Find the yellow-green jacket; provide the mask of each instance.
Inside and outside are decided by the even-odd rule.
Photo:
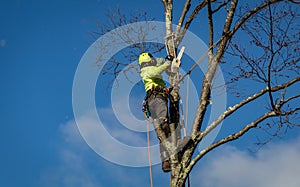
[[[166,61],[164,64],[164,58],[158,58],[156,59],[157,63],[156,66],[151,66],[143,67],[141,70],[141,75],[144,85],[146,92],[154,87],[159,86],[165,87],[166,85],[167,84],[163,81],[162,74],[170,65],[171,62],[170,61]]]

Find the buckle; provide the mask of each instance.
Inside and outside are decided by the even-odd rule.
[[[147,91],[147,94],[158,93],[156,94],[161,94],[165,96],[166,96],[170,93],[169,92],[168,88],[160,86],[155,86],[153,85],[151,89]]]

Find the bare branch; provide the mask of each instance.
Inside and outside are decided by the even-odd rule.
[[[261,116],[259,118],[245,126],[245,127],[236,133],[231,135],[216,142],[212,144],[208,147],[204,149],[191,161],[189,166],[186,168],[189,170],[191,170],[197,162],[198,161],[205,155],[212,150],[217,147],[228,142],[235,140],[242,136],[244,134],[251,129],[255,127],[260,123],[266,119],[272,117],[276,116],[276,112],[272,111],[270,112],[268,112]]]
[[[271,8],[269,4],[268,7],[270,23],[270,31],[269,35],[270,47],[271,56],[268,67],[268,81],[267,83],[269,88],[272,88],[271,87],[271,68],[273,63],[275,52],[274,54],[273,43],[274,32],[273,23],[273,18]],[[269,95],[271,105],[274,110],[275,106],[273,98],[271,91],[271,89],[269,89],[268,93]]]
[[[205,77],[203,81],[202,90],[200,98],[200,102],[198,106],[196,115],[194,119],[192,131],[192,136],[196,136],[199,131],[200,131],[204,117],[205,114],[209,103],[209,99],[211,91],[210,88],[211,84],[211,80],[212,81],[219,64],[220,60],[224,53],[225,49],[225,47],[229,39],[226,35],[225,33],[229,31],[237,4],[237,0],[233,0],[231,3],[230,10],[228,14],[227,13],[226,21],[224,25],[223,34],[223,38],[220,42],[220,44],[216,55],[209,63],[209,67],[205,75]]]
[[[211,2],[212,1],[208,0],[208,17],[209,33],[209,47],[211,48],[210,50],[213,54],[213,49],[212,47],[214,42],[213,41],[214,39],[213,34],[214,36],[213,22],[212,13],[213,15],[212,11]]]
[[[257,127],[260,123],[269,118],[272,117],[285,115],[288,116],[300,110],[300,106],[296,108],[288,111],[284,113],[277,113],[279,112],[272,110],[274,111],[267,112],[263,115],[258,118],[254,121],[250,123],[245,126],[240,130],[237,132],[218,141],[210,145],[206,148],[201,151],[200,152],[194,159],[190,161],[190,164],[186,167],[186,171],[191,171],[191,170],[194,166],[202,157],[215,148],[220,146],[226,143],[237,139],[242,136],[251,129]],[[300,80],[300,78],[298,78],[298,80],[295,79],[288,83],[284,84],[278,86],[273,88],[272,91],[276,91],[280,89],[286,88],[294,83]],[[281,107],[292,100],[300,97],[300,93],[299,95],[292,96],[287,99],[281,101],[280,104],[276,105],[279,111]],[[268,87],[264,88],[267,89],[267,88]]]
[[[228,31],[229,32],[232,22],[234,16],[235,10],[237,6],[238,0],[232,0],[231,3],[227,16],[225,22],[223,30],[223,35],[227,35]]]
[[[191,4],[190,5],[191,0],[186,0],[185,4],[182,11],[181,15],[176,28],[175,35],[178,35],[179,33],[185,18],[188,11],[189,11]]]
[[[272,4],[277,3],[282,1],[284,0],[269,0],[271,1],[267,1],[256,7],[252,10],[251,10],[243,17],[241,19],[233,28],[228,35],[231,36],[244,24],[247,20],[261,10]]]
[[[191,24],[194,19],[203,8],[207,5],[207,1],[205,0],[204,0],[199,4],[197,5],[195,9],[194,9],[192,13],[188,18],[185,24],[184,23],[184,27],[181,32],[178,36],[179,36],[178,40],[179,44],[180,42],[183,38],[186,33],[186,32],[189,28]]]
[[[295,4],[300,4],[300,1],[293,0],[289,0],[289,2],[291,2]]]
[[[194,136],[197,137],[197,141],[199,141],[216,127],[226,118],[232,114],[236,111],[243,106],[256,99],[260,97],[266,93],[270,90],[271,92],[275,92],[279,90],[284,89],[290,86],[299,81],[300,81],[300,77],[298,77],[286,83],[278,85],[269,89],[269,87],[268,86],[264,88],[264,89],[248,98],[235,105],[230,107],[213,122],[202,132],[200,133],[199,131],[199,136]]]
[[[227,1],[223,1],[222,4],[219,5],[216,9],[212,10],[212,12],[213,14],[219,11],[220,9],[228,4],[230,0],[225,0]]]

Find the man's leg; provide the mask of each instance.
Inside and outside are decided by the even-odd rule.
[[[160,150],[162,162],[162,167],[163,171],[167,172],[170,171],[169,157],[168,153],[165,148],[162,144],[162,136],[166,136],[167,139],[170,135],[170,129],[168,123],[168,115],[167,100],[164,98],[162,98],[159,96],[155,97],[150,97],[148,101],[149,108],[151,115],[151,116],[154,120],[154,125],[157,136],[160,142]]]

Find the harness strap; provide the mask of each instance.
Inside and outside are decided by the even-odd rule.
[[[156,95],[157,94],[162,95],[162,96],[167,98],[169,94],[169,92],[168,88],[160,86],[155,86],[153,85],[151,89],[147,91],[145,99],[148,99],[152,94]]]

